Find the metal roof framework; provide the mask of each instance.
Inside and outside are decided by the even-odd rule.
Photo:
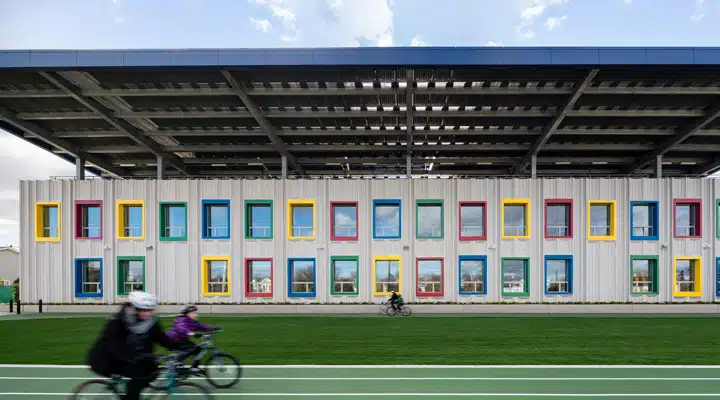
[[[362,48],[352,49],[59,51],[0,51],[0,127],[73,163],[79,158],[93,173],[120,178],[156,177],[161,164],[165,177],[280,177],[286,164],[288,177],[432,176],[473,177],[492,176],[653,176],[661,168],[663,176],[707,176],[720,168],[720,48]]]

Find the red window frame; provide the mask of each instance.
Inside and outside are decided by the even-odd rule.
[[[673,238],[702,238],[702,199],[696,198],[683,198],[681,199],[673,199]],[[695,205],[695,215],[697,223],[696,231],[696,235],[686,236],[677,236],[677,224],[676,213],[678,205]]]
[[[103,236],[103,229],[104,225],[103,220],[103,200],[75,200],[74,205],[74,218],[75,240],[102,240]],[[82,227],[82,214],[81,210],[83,206],[99,206],[100,210],[100,232],[99,236],[95,237],[81,237]]]
[[[331,241],[357,241],[359,233],[359,209],[358,202],[354,201],[332,201],[330,204],[330,235]],[[355,223],[355,227],[356,231],[354,236],[336,236],[334,232],[334,225],[335,221],[334,214],[334,209],[336,205],[343,206],[355,206],[356,214]]]
[[[486,201],[460,201],[458,205],[458,233],[460,241],[483,241],[487,240],[488,229],[487,220],[488,209]],[[480,236],[463,236],[462,231],[462,207],[467,205],[468,206],[483,206],[483,229],[484,235]]]
[[[245,277],[245,296],[249,298],[269,298],[273,297],[274,280],[274,263],[272,258],[245,258],[244,279]],[[254,293],[250,291],[250,267],[252,261],[270,261],[270,274],[271,284],[269,293]]]
[[[440,257],[417,257],[416,260],[415,281],[416,297],[444,297],[445,272],[444,258]],[[419,261],[440,261],[441,265],[441,292],[419,292]]]
[[[544,237],[557,239],[564,238],[573,238],[574,230],[573,205],[573,199],[545,199],[544,204]],[[548,205],[557,205],[560,204],[569,206],[568,231],[568,235],[564,236],[553,236],[548,233],[547,218],[548,213],[547,212]]]

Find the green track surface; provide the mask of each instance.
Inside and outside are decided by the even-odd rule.
[[[531,318],[509,317],[472,317],[458,318],[436,317],[323,317],[202,317],[202,322],[225,329],[216,340],[220,348],[239,357],[245,365],[328,364],[370,364],[415,365],[419,364],[548,365],[629,365],[686,364],[712,365],[720,363],[720,336],[718,319],[703,317],[676,318],[670,317],[573,318],[559,317]],[[0,342],[3,348],[0,364],[85,364],[85,355],[106,320],[102,317],[18,319],[7,316],[0,319]],[[162,319],[163,328],[169,329],[170,319]]]

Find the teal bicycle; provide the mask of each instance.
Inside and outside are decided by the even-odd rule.
[[[171,354],[156,357],[162,366],[166,383],[162,389],[150,388],[143,392],[140,399],[181,399],[190,397],[197,398],[213,399],[213,397],[207,389],[200,385],[190,382],[181,382],[176,379],[178,369],[182,364],[176,361],[177,355]],[[71,399],[91,399],[100,398],[107,399],[107,395],[113,396],[119,399],[125,392],[127,379],[121,376],[116,375],[108,379],[94,379],[86,381],[78,385],[73,391]]]

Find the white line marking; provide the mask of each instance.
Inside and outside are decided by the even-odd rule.
[[[243,365],[242,369],[720,369],[720,365]],[[42,369],[86,369],[90,366],[82,365],[27,364],[0,364],[0,368],[19,368]],[[232,368],[232,366],[228,366],[224,368]]]
[[[241,380],[299,381],[720,381],[720,377],[242,377]],[[1,380],[87,380],[92,377],[24,377],[0,377]],[[197,380],[202,381],[206,379],[202,377],[190,377],[185,380]]]
[[[707,393],[686,394],[646,393],[635,393],[631,394],[613,393],[561,393],[557,394],[553,393],[301,393],[212,393],[216,397],[224,396],[249,397],[363,397],[479,397],[673,397],[677,398],[688,397],[719,397],[720,393],[713,394]],[[4,393],[0,393],[0,396],[69,396],[73,393],[39,393],[8,392]],[[112,396],[116,396],[110,393],[85,393],[95,395]],[[183,396],[205,396],[205,394],[197,393],[198,394],[183,394]]]

